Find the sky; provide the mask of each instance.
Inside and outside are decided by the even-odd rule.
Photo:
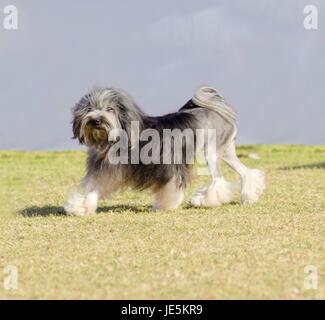
[[[242,144],[269,143],[324,144],[325,138],[325,2],[321,0],[210,0],[159,0],[73,0],[69,1],[19,0],[0,0],[0,149],[39,150],[81,149],[77,142],[71,139],[71,108],[81,97],[95,86],[119,87],[129,92],[149,115],[160,115],[177,110],[191,97],[198,86],[204,84],[216,87],[226,98],[238,114],[238,142]],[[304,25],[304,6],[314,4],[318,9],[318,30],[305,30]],[[6,30],[3,25],[5,15],[2,10],[8,5],[15,5],[18,10],[18,30]]]

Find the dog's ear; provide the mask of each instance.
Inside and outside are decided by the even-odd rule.
[[[73,137],[71,138],[76,139],[78,139],[80,143],[83,143],[84,141],[83,137],[80,135],[81,123],[81,117],[77,115],[74,115],[73,118],[72,123]]]
[[[80,143],[84,143],[84,138],[80,131],[81,131],[81,129],[82,119],[87,109],[87,102],[85,97],[83,97],[72,109],[72,114],[73,118],[72,123],[73,139],[78,139]]]
[[[134,108],[134,106],[131,106],[129,102],[125,101],[121,100],[123,101],[119,101],[118,105],[119,111],[119,121],[121,125],[121,128],[127,133],[129,146],[133,148],[137,145],[139,138],[139,133],[141,129],[142,125],[142,119],[139,114],[138,114]]]

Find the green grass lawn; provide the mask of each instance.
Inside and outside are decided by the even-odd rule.
[[[82,218],[64,216],[62,207],[69,191],[80,179],[84,172],[85,152],[0,152],[0,298],[62,299],[77,298],[140,299],[204,299],[255,298],[276,299],[325,298],[325,147],[289,146],[270,145],[266,146],[249,146],[238,148],[242,161],[250,166],[264,170],[267,175],[267,190],[258,204],[245,206],[239,205],[237,195],[235,203],[214,208],[191,208],[185,202],[182,209],[172,212],[150,213],[150,193],[129,191],[114,194],[112,199],[100,202],[98,214]],[[19,274],[19,285],[17,290],[4,290],[2,283],[2,269],[8,265],[17,266]],[[314,265],[318,271],[318,289],[304,289],[304,268],[308,265]],[[195,175],[187,191],[186,202],[194,190],[208,182],[209,177]],[[233,180],[238,178],[225,166],[225,175]],[[260,160],[250,159],[247,155],[252,152],[258,153]]]

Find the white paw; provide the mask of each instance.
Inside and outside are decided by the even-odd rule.
[[[84,216],[94,214],[96,210],[97,206],[98,195],[94,192],[92,192],[86,195],[86,196],[76,192],[75,192],[70,195],[70,196],[68,201],[64,207],[65,211],[66,211],[67,215],[74,216]]]
[[[90,214],[86,209],[85,207],[78,207],[72,206],[68,204],[67,203],[64,207],[66,213],[70,216],[85,216],[89,214]]]
[[[229,203],[231,202],[233,198],[233,194],[238,185],[237,183],[233,182],[229,182],[222,178],[223,177],[216,179],[215,183],[216,185],[215,190],[216,188],[216,196],[220,203],[223,204]]]
[[[261,171],[256,169],[252,169],[247,172],[242,182],[241,199],[241,203],[244,204],[251,204],[256,203],[264,191],[265,189],[265,176],[264,172]]]
[[[190,201],[190,204],[193,206],[203,206],[205,202],[204,200],[205,196],[205,192],[206,188],[204,189],[198,190],[192,197]]]
[[[217,196],[216,190],[214,186],[209,186],[208,188],[204,188],[197,191],[193,196],[190,201],[191,205],[196,206],[217,206],[221,205],[221,203]]]
[[[215,179],[209,187],[198,190],[193,196],[190,203],[194,206],[218,206],[225,203],[230,203],[232,200],[233,192],[236,187],[235,183],[228,182],[222,177]]]

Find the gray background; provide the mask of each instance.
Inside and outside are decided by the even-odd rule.
[[[0,0],[0,109],[0,149],[69,149],[80,148],[75,140],[71,140],[70,109],[79,98],[95,85],[122,87],[129,92],[151,116],[177,110],[192,94],[199,84],[209,84],[218,88],[235,108],[239,116],[239,143],[292,143],[323,144],[325,136],[324,115],[325,87],[325,38],[324,34],[325,1],[273,0],[173,1],[125,0],[120,1],[86,0],[71,1],[17,0]],[[2,25],[4,5],[15,4],[19,11],[19,31],[5,31]],[[319,30],[308,31],[303,28],[303,9],[306,4],[317,4],[319,12]]]

